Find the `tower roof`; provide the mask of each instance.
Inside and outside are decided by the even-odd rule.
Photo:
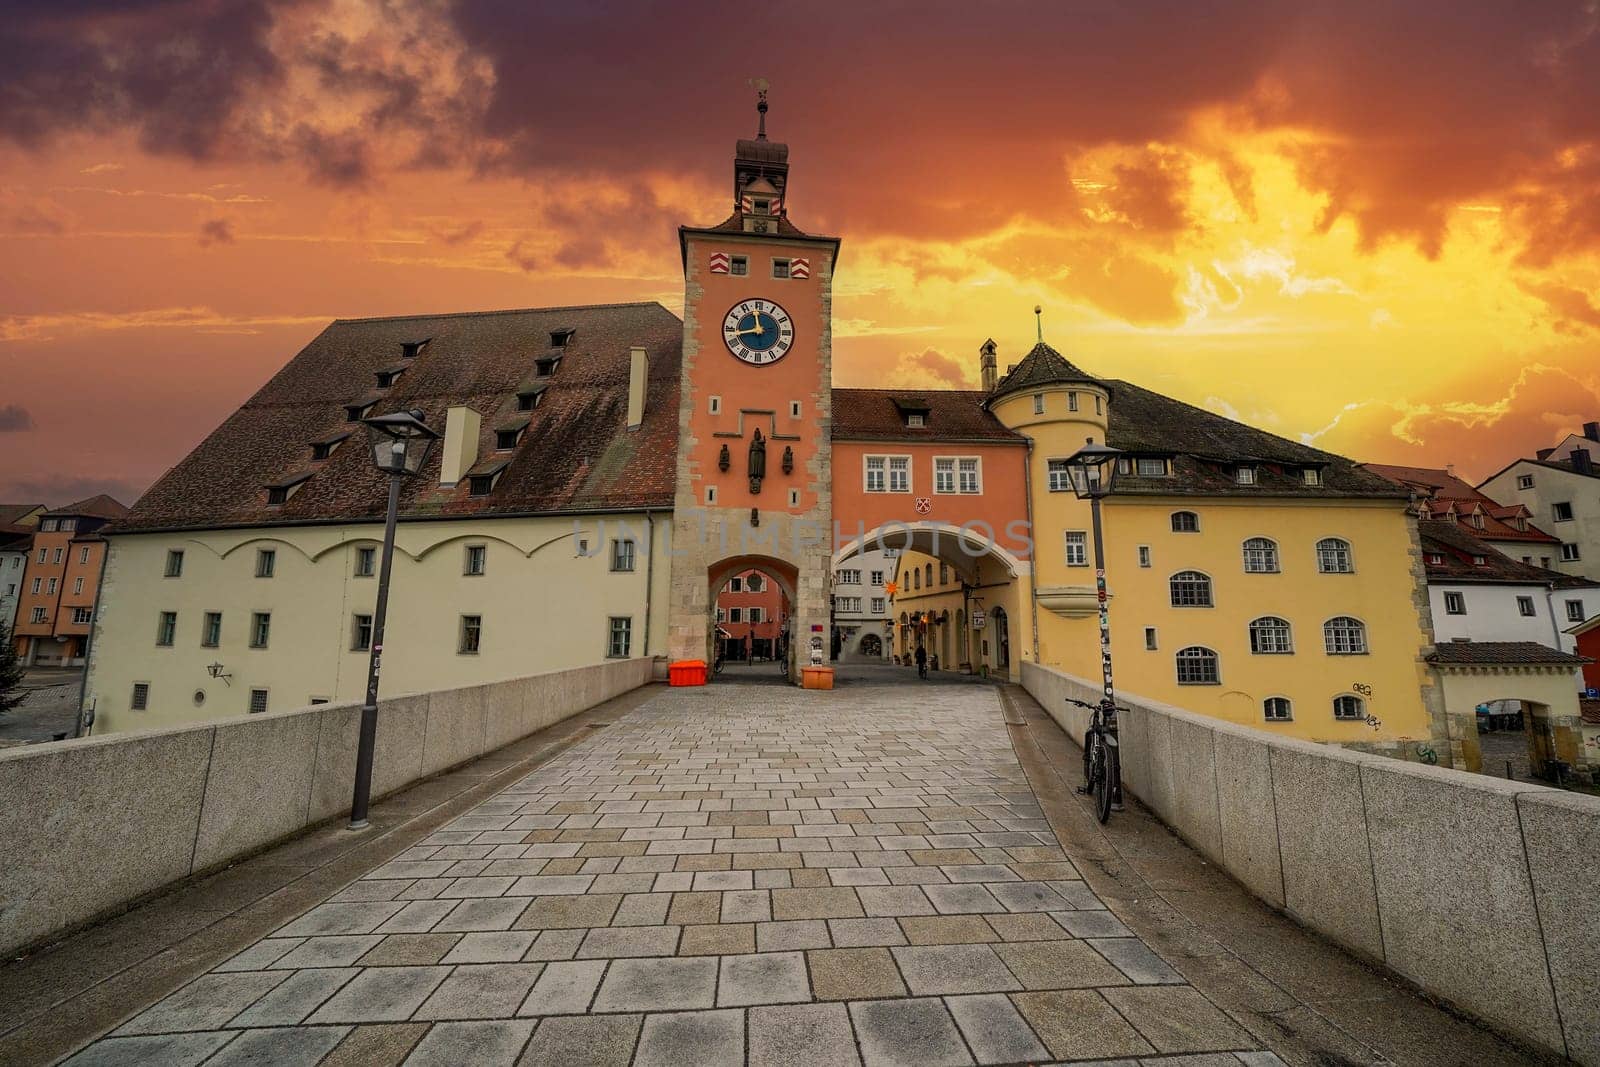
[[[991,395],[990,400],[1044,386],[1077,383],[1093,384],[1109,391],[1107,384],[1083,371],[1046,343],[1039,341],[1026,356],[999,381]]]

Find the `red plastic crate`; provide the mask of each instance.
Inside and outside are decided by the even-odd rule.
[[[669,685],[674,686],[703,686],[707,684],[707,666],[704,660],[686,660],[670,663],[669,668]]]

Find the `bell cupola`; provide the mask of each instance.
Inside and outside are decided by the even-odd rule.
[[[756,78],[753,83],[758,93],[758,131],[755,139],[742,139],[737,142],[734,181],[734,209],[743,222],[743,231],[754,233],[776,233],[780,230],[777,221],[786,215],[785,201],[788,170],[788,145],[768,140],[766,126],[768,81]]]

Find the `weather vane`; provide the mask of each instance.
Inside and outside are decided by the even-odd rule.
[[[755,77],[748,80],[747,84],[756,89],[758,96],[757,108],[760,118],[757,140],[766,140],[765,119],[768,108],[767,95],[771,83],[765,77]]]

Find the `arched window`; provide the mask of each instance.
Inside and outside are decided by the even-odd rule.
[[[1316,545],[1318,568],[1320,573],[1353,573],[1351,548],[1349,542],[1341,538],[1332,537],[1319,540]]]
[[[1280,617],[1266,616],[1255,619],[1249,623],[1249,636],[1251,652],[1255,654],[1285,654],[1292,653],[1291,627],[1288,621]]]
[[[1171,605],[1178,606],[1213,607],[1210,578],[1199,571],[1181,571],[1171,576],[1169,582]]]
[[[1263,702],[1263,712],[1265,720],[1271,722],[1283,722],[1292,721],[1292,703],[1287,697],[1267,697]]]
[[[1199,518],[1196,512],[1189,511],[1179,511],[1171,513],[1171,528],[1173,532],[1199,532]]]
[[[1180,650],[1176,654],[1177,680],[1180,685],[1200,685],[1219,684],[1219,671],[1218,656],[1213,650],[1198,646],[1192,646]]]
[[[764,577],[758,573],[753,573],[748,576],[746,584],[748,591],[753,592],[761,592],[764,587]]]
[[[914,589],[921,589],[921,574],[920,569],[913,568],[912,573],[912,584]]]
[[[928,563],[925,569],[925,584],[928,588],[932,588],[934,584],[934,578],[933,563]]]
[[[1243,541],[1243,552],[1244,570],[1248,573],[1276,573],[1280,571],[1278,547],[1275,541],[1264,537],[1255,537]]]
[[[1366,713],[1363,699],[1354,695],[1344,694],[1333,699],[1333,710],[1334,718],[1338,720],[1364,720]]]
[[[1341,616],[1329,619],[1324,624],[1325,650],[1328,655],[1351,655],[1366,654],[1368,650],[1364,623],[1352,617]]]

